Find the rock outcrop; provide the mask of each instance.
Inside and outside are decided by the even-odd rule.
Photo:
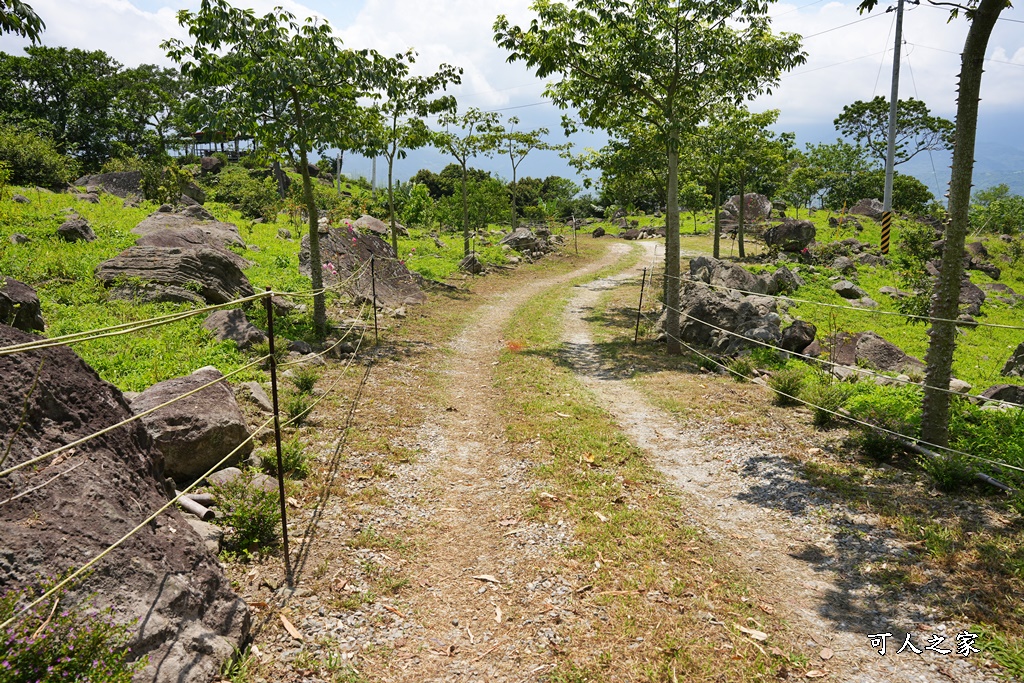
[[[202,325],[204,329],[210,330],[219,341],[232,340],[239,349],[246,349],[255,344],[263,342],[267,339],[266,335],[246,318],[245,312],[241,309],[223,309],[212,312],[205,320]]]
[[[902,349],[873,332],[868,331],[854,334],[840,333],[834,341],[834,353],[831,362],[853,367],[865,365],[876,371],[904,373],[921,373],[925,367],[924,363],[915,357],[907,355]]]
[[[1024,342],[1022,342],[1015,350],[1005,364],[1001,372],[1002,376],[1009,376],[1024,377]]]
[[[134,678],[140,683],[207,682],[218,680],[221,667],[247,639],[251,618],[246,604],[235,594],[218,563],[182,516],[172,507],[98,563],[92,572],[60,601],[64,610],[94,595],[97,607],[111,607],[117,620],[130,626],[132,656],[148,656],[148,666]],[[82,566],[166,503],[161,457],[139,421],[84,443],[54,458],[0,479],[0,526],[3,549],[0,564],[0,585],[5,590],[32,586],[40,575],[54,576]],[[59,347],[0,357],[0,443],[11,443],[8,467],[128,418],[131,413],[120,391],[105,382],[67,347]],[[38,338],[0,324],[0,347]],[[38,370],[38,386],[28,397],[28,410],[24,422],[20,413]]]
[[[221,381],[141,418],[156,447],[163,454],[165,474],[179,482],[196,480],[250,435],[245,419],[227,382]],[[151,386],[132,400],[131,409],[136,413],[144,412],[223,377],[218,369],[211,367],[204,367],[186,376],[163,381]],[[253,451],[251,440],[226,464],[234,464]]]
[[[323,275],[325,284],[330,285],[345,282],[347,291],[355,297],[357,302],[372,301],[373,293],[373,281],[369,264],[371,257],[375,257],[376,295],[378,305],[394,308],[426,302],[426,298],[419,281],[396,256],[390,244],[376,235],[357,232],[354,228],[329,228],[327,232],[319,235],[321,258],[324,265]],[[309,234],[302,236],[299,258],[299,269],[302,274],[310,276]],[[326,267],[329,262],[334,269]]]
[[[41,314],[40,302],[34,289],[15,279],[0,275],[0,324],[9,325],[25,332],[44,331],[44,321]]]
[[[250,283],[237,264],[237,260],[224,254],[223,248],[213,247],[181,248],[174,247],[134,246],[96,267],[96,277],[107,287],[113,289],[112,295],[118,298],[137,299],[143,301],[187,302],[217,304],[226,303],[240,297],[251,296],[254,292]]]
[[[74,215],[62,223],[57,229],[56,235],[63,241],[71,243],[82,241],[91,242],[97,239],[88,221],[76,215]]]
[[[806,248],[816,239],[816,227],[808,220],[786,220],[785,221],[766,230],[763,237],[766,245],[788,252],[799,252]]]

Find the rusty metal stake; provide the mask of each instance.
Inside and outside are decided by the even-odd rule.
[[[637,313],[635,334],[634,341],[635,346],[638,342],[639,329],[642,312],[642,307],[643,297],[647,276],[647,268],[644,268],[641,283],[641,289]]]
[[[378,315],[377,317],[377,302],[375,280],[375,256],[371,256],[371,285],[373,302],[372,300],[374,317],[375,345],[379,345]]]

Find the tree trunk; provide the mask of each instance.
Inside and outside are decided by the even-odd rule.
[[[745,258],[744,236],[745,208],[745,174],[741,174],[739,188],[739,212],[737,233],[738,249],[739,258]]]
[[[513,174],[511,196],[511,207],[512,211],[511,222],[511,228],[513,232],[517,229],[517,225],[518,221],[516,201],[517,197],[516,172],[516,166],[512,165]]]
[[[320,290],[323,286],[323,278],[318,229],[318,213],[315,201],[309,169],[307,152],[303,148],[300,152],[301,173],[303,189],[303,197],[309,219],[310,270],[313,290]],[[325,294],[321,292],[313,295],[313,318],[314,328],[318,336],[323,337],[326,332],[326,319]]]
[[[470,235],[469,222],[468,203],[467,172],[466,163],[462,161],[462,194],[463,218],[464,256],[469,256],[470,252]]]
[[[720,259],[720,239],[721,235],[720,212],[719,208],[721,205],[720,199],[721,187],[720,172],[715,176],[714,195],[714,207],[713,205],[714,216],[713,258]]]
[[[665,263],[665,289],[664,298],[666,310],[665,327],[668,354],[677,355],[681,354],[680,333],[680,234],[678,188],[678,162],[679,158],[678,139],[677,135],[670,138],[668,145],[668,171],[666,199],[666,240]]]
[[[949,216],[939,276],[932,296],[931,317],[954,321],[957,317],[963,269],[963,256],[965,239],[969,229],[968,213],[971,193],[979,97],[985,54],[990,35],[1006,0],[981,0],[972,19],[962,55],[949,195]],[[933,321],[929,332],[930,341],[926,357],[926,377],[922,413],[921,435],[925,442],[938,446],[947,446],[949,439],[949,395],[944,390],[948,390],[955,347],[956,325],[951,322]]]
[[[398,235],[396,227],[396,222],[394,204],[393,177],[393,165],[394,155],[388,157],[388,188],[389,210],[391,241],[396,257],[399,257],[398,239]]]

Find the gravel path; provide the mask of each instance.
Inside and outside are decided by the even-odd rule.
[[[564,339],[569,358],[582,381],[635,444],[644,449],[687,501],[692,523],[714,535],[753,575],[762,576],[795,630],[812,650],[822,654],[810,665],[835,680],[857,683],[949,682],[983,683],[1000,680],[954,653],[944,655],[925,649],[930,636],[946,636],[939,648],[955,648],[954,638],[965,626],[942,621],[935,611],[917,604],[912,594],[895,604],[884,599],[880,587],[863,579],[865,565],[886,569],[886,558],[908,552],[874,517],[848,509],[832,500],[828,492],[809,485],[801,476],[796,464],[779,454],[790,450],[792,437],[781,430],[775,437],[740,440],[719,430],[712,421],[685,426],[652,405],[628,382],[607,371],[584,319],[598,303],[601,292],[637,275],[638,267],[580,287],[566,309]],[[892,632],[884,658],[872,649],[868,634]],[[897,653],[909,631],[922,654]],[[640,243],[652,253],[657,243]]]

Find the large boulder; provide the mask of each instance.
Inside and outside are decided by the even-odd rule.
[[[755,193],[747,193],[743,196],[744,204],[744,223],[751,223],[766,220],[770,215],[773,207],[771,201],[763,195]],[[740,207],[740,195],[734,195],[727,200],[723,206],[723,210],[733,218],[738,220]]]
[[[235,342],[238,349],[246,349],[255,344],[266,341],[267,337],[260,329],[247,320],[245,313],[242,309],[221,309],[211,313],[202,324],[203,328],[209,330],[220,341],[230,340]]]
[[[866,216],[875,220],[880,220],[884,211],[884,205],[880,200],[871,198],[872,199],[861,199],[849,209],[848,213]]]
[[[85,176],[76,180],[74,185],[94,189],[98,189],[121,198],[142,197],[143,193],[142,189],[143,175],[141,171],[127,171],[125,172],[116,172]]]
[[[745,293],[765,294],[768,290],[768,280],[764,277],[753,274],[741,265],[719,262],[718,266],[712,272],[709,285],[739,290]]]
[[[831,289],[845,299],[851,300],[862,299],[868,296],[867,292],[860,287],[847,280],[841,280],[832,285]]]
[[[223,243],[210,233],[206,232],[200,227],[189,227],[187,228],[172,228],[164,230],[148,231],[136,241],[136,246],[165,247],[176,247],[186,249],[196,249],[204,246],[216,250],[230,261],[240,270],[248,267],[252,264],[247,260],[234,252],[220,245]]]
[[[32,288],[17,280],[0,275],[0,324],[10,325],[25,332],[38,331],[44,331],[44,321],[41,315],[40,302],[36,293]]]
[[[541,246],[536,235],[529,228],[520,227],[504,237],[499,242],[500,245],[506,245],[519,252],[531,252],[541,250]]]
[[[216,368],[207,366],[188,375],[159,382],[144,391],[132,400],[131,408],[137,414],[158,406],[211,382],[216,382],[198,392],[155,411],[142,419],[158,450],[163,454],[165,474],[179,482],[196,480],[250,435],[245,419],[226,381],[215,381],[224,377]],[[252,452],[253,446],[250,440],[236,453],[228,464],[234,464]]]
[[[1001,384],[990,387],[979,395],[981,398],[996,401],[1000,401],[1015,404],[1019,406],[1024,406],[1024,386],[1007,384]]]
[[[792,293],[805,284],[800,276],[785,266],[781,266],[772,274],[768,281],[767,294],[771,295]]]
[[[918,359],[908,354],[872,331],[853,334],[839,333],[834,340],[834,354],[830,361],[843,365],[855,367],[865,365],[877,371],[904,373],[918,373],[924,371],[925,364]]]
[[[91,242],[97,239],[87,220],[75,215],[74,215],[62,223],[57,229],[56,233],[59,238],[66,242],[72,243],[80,241]]]
[[[789,327],[782,331],[782,335],[780,345],[783,350],[797,353],[801,353],[815,341],[817,330],[816,326],[811,323],[800,320],[795,320]]]
[[[1024,342],[1022,342],[1011,355],[1004,366],[1001,372],[1002,376],[1009,376],[1024,377]]]
[[[157,683],[218,681],[221,668],[248,639],[251,618],[247,606],[233,591],[217,561],[178,511],[171,507],[94,566],[93,570],[61,599],[60,609],[71,609],[92,597],[97,607],[110,607],[117,621],[129,626],[131,657],[148,657],[148,665],[134,680]],[[0,591],[33,586],[41,575],[59,576],[85,564],[166,503],[162,460],[141,423],[136,421],[0,480],[0,539]],[[14,465],[129,418],[132,414],[120,391],[101,379],[68,347],[54,347],[0,357],[0,442],[11,446],[5,466]],[[40,339],[0,324],[0,347]]]
[[[680,337],[684,342],[710,348],[720,353],[733,354],[742,350],[758,346],[757,341],[776,346],[781,342],[780,319],[775,310],[775,300],[769,297],[751,295],[742,297],[735,291],[730,292],[713,289],[701,282],[684,281],[680,293],[681,318],[680,323]]]
[[[763,237],[767,245],[784,251],[796,253],[801,251],[814,241],[816,234],[816,228],[813,223],[807,220],[787,220],[766,230]]]
[[[142,237],[147,237],[168,231],[186,231],[197,229],[207,236],[207,243],[223,246],[231,245],[240,246],[246,246],[234,224],[212,220],[204,220],[206,214],[194,214],[157,211],[145,218],[131,230],[132,234]]]
[[[203,175],[210,174],[216,174],[221,171],[225,164],[221,158],[210,156],[205,156],[200,159],[201,172]]]
[[[324,281],[328,286],[344,282],[346,290],[360,303],[372,301],[374,280],[369,265],[371,257],[375,259],[374,270],[376,281],[376,298],[378,305],[394,308],[426,302],[426,296],[421,287],[420,282],[397,257],[390,244],[374,234],[359,233],[354,229],[329,228],[327,233],[321,234],[319,239]],[[307,276],[311,274],[310,265],[309,236],[304,234],[301,241],[299,257],[299,272]]]
[[[368,215],[363,215],[353,223],[354,227],[362,231],[368,231],[380,237],[386,237],[389,233],[389,226],[384,221]]]
[[[164,301],[221,304],[242,297],[251,296],[254,292],[250,283],[233,258],[226,256],[221,248],[211,247],[184,248],[171,247],[133,246],[113,258],[98,265],[95,272],[97,278],[107,287],[113,289],[112,295],[118,298],[135,299],[152,302]]]

